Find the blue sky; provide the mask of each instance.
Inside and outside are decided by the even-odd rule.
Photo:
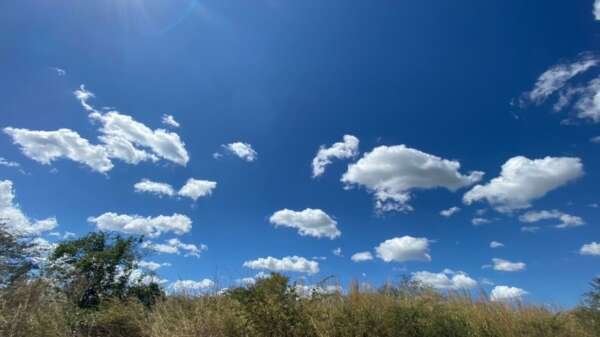
[[[597,272],[600,259],[599,197],[600,106],[595,98],[600,89],[599,28],[592,1],[481,1],[374,2],[265,0],[255,1],[42,1],[25,1],[0,3],[0,128],[0,212],[17,226],[52,242],[70,232],[78,236],[98,228],[148,235],[156,252],[144,260],[167,264],[155,270],[166,286],[189,279],[198,289],[208,285],[231,286],[262,271],[280,270],[310,285],[332,274],[346,287],[352,278],[377,285],[404,275],[428,282],[440,289],[496,289],[497,298],[521,297],[530,302],[574,306]],[[322,146],[319,158],[328,165],[314,177],[313,161]],[[449,217],[439,213],[454,207],[461,209]],[[162,123],[166,113],[177,123]],[[492,240],[504,245],[492,249]]]

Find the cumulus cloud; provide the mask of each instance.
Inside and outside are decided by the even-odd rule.
[[[460,208],[455,206],[445,210],[443,210],[439,214],[445,217],[450,217],[460,211]]]
[[[592,242],[588,244],[584,244],[580,249],[579,253],[582,255],[596,256],[600,256],[600,243],[594,242]]]
[[[342,234],[337,227],[337,222],[322,210],[308,208],[302,211],[295,211],[287,209],[280,210],[276,212],[270,217],[269,221],[277,227],[282,226],[298,229],[298,233],[303,236],[310,236],[319,238],[326,237],[330,239],[334,239]]]
[[[500,242],[496,241],[491,241],[489,247],[492,248],[499,248],[504,247],[504,244]]]
[[[104,113],[95,111],[88,116],[94,121],[102,123],[99,131],[103,134],[99,138],[104,144],[111,157],[120,159],[131,164],[136,164],[141,161],[148,160],[156,161],[157,157],[185,166],[189,160],[189,156],[185,148],[185,145],[178,134],[161,129],[153,130],[129,116],[122,114],[117,111],[111,111]]]
[[[451,290],[470,289],[474,288],[479,284],[475,280],[469,277],[466,273],[458,271],[458,272],[447,269],[440,273],[433,273],[425,271],[421,271],[413,273],[412,274],[411,280],[431,287],[440,290]]]
[[[225,150],[234,155],[248,162],[252,162],[257,159],[258,153],[252,148],[251,144],[240,142],[236,142],[228,144],[223,144],[222,146]]]
[[[502,165],[501,174],[484,185],[476,185],[463,196],[464,203],[469,204],[478,201],[485,200],[499,212],[509,212],[520,209],[531,207],[531,202],[544,196],[549,192],[583,175],[583,165],[579,158],[567,157],[548,157],[533,160],[522,156],[518,156],[510,159]]]
[[[205,290],[215,288],[215,282],[209,279],[204,279],[199,281],[189,280],[179,280],[170,285],[170,289],[175,292],[182,293],[192,293]]]
[[[378,246],[375,249],[378,258],[379,258],[386,262],[420,261],[431,261],[431,257],[429,254],[429,240],[425,238],[417,238],[409,236],[403,236],[390,239],[383,242]]]
[[[526,268],[526,264],[522,262],[513,262],[506,260],[498,258],[494,258],[492,259],[493,265],[493,269],[497,271],[515,272],[524,270]]]
[[[252,269],[262,269],[277,272],[295,272],[311,274],[315,274],[319,272],[319,266],[318,262],[305,259],[304,257],[294,256],[285,257],[281,259],[273,258],[275,257],[268,257],[244,262],[243,266]]]
[[[161,129],[153,130],[129,116],[115,111],[103,112],[95,109],[88,101],[95,95],[82,85],[74,94],[88,114],[90,119],[101,124],[99,130],[101,134],[98,138],[102,144],[94,145],[74,131],[67,129],[61,129],[53,131],[42,131],[14,128],[10,127],[4,128],[4,132],[10,136],[26,156],[43,164],[49,164],[56,159],[65,158],[87,165],[95,171],[103,173],[110,171],[113,167],[112,159],[119,159],[131,164],[137,164],[143,161],[157,161],[163,159],[185,166],[189,160],[189,156],[182,141],[177,134]]]
[[[174,196],[175,192],[172,186],[166,183],[157,182],[151,181],[147,179],[144,179],[134,185],[135,192],[146,192],[154,194],[161,196],[163,195],[170,196]]]
[[[153,237],[157,237],[164,233],[173,232],[179,235],[189,232],[192,226],[192,221],[187,216],[175,213],[171,216],[162,215],[155,217],[145,217],[136,215],[119,214],[108,212],[96,217],[89,217],[88,222],[96,224],[97,229],[105,231],[115,231],[129,234],[142,235]]]
[[[189,178],[184,186],[179,191],[175,192],[174,188],[169,184],[161,182],[156,182],[144,179],[134,185],[135,192],[146,192],[155,194],[161,196],[163,195],[168,196],[176,196],[186,197],[196,201],[198,198],[210,195],[217,185],[217,183],[212,181],[193,179],[195,178]]]
[[[519,288],[501,285],[493,288],[490,294],[490,300],[498,302],[509,301],[521,300],[521,298],[529,293],[524,290]]]
[[[189,256],[200,257],[202,252],[208,250],[207,246],[203,244],[199,246],[192,244],[183,243],[178,238],[172,238],[163,243],[155,243],[151,241],[145,241],[142,245],[143,247],[160,253],[169,254],[174,254],[179,255],[183,252],[184,256]]]
[[[182,188],[178,192],[179,196],[187,197],[195,201],[199,198],[211,195],[213,190],[217,187],[217,183],[213,181],[201,180],[190,178]]]
[[[152,261],[140,261],[137,263],[139,267],[149,269],[147,270],[155,271],[162,267],[166,267],[171,265],[168,263],[159,263]]]
[[[571,215],[555,210],[547,211],[549,210],[543,210],[541,211],[530,211],[520,216],[519,219],[522,222],[528,223],[532,223],[544,220],[552,219],[556,219],[560,220],[560,224],[554,226],[561,229],[581,226],[585,224],[585,221],[580,217]]]
[[[61,129],[54,131],[39,131],[7,127],[2,130],[12,138],[14,144],[18,145],[23,154],[31,159],[46,165],[50,165],[53,161],[64,158],[87,165],[93,170],[101,173],[105,173],[113,168],[113,165],[104,146],[94,145],[90,144],[88,140],[81,137],[78,133],[68,129]]]
[[[23,213],[18,204],[15,203],[15,191],[13,187],[13,182],[9,180],[0,181],[0,219],[2,222],[6,222],[7,229],[16,234],[24,235],[28,236],[33,235],[39,235],[44,232],[52,230],[58,226],[56,218],[49,218],[41,220],[32,220]]]
[[[180,124],[176,121],[172,115],[167,114],[163,114],[162,119],[163,120],[161,120],[163,124],[171,127],[178,128],[180,127]]]
[[[459,171],[461,166],[459,162],[444,159],[401,145],[394,146],[380,146],[365,154],[358,162],[350,165],[341,180],[348,188],[355,186],[363,186],[374,195],[376,209],[380,211],[409,211],[413,209],[408,203],[411,198],[411,191],[423,189],[444,188],[453,191],[469,186],[481,180],[483,172],[472,172],[467,175],[462,175]]]
[[[373,257],[371,253],[367,251],[363,252],[360,252],[356,253],[351,256],[351,260],[354,262],[361,262],[373,260]]]
[[[320,176],[325,172],[325,168],[331,163],[333,158],[340,159],[347,159],[352,158],[358,155],[359,139],[351,135],[345,135],[343,138],[343,142],[339,142],[335,143],[330,147],[321,146],[315,157],[313,158],[312,162],[313,178]]]

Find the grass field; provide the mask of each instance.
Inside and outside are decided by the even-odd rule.
[[[516,303],[500,303],[474,299],[465,293],[440,294],[428,289],[406,285],[388,286],[378,290],[362,291],[355,285],[345,294],[298,296],[284,276],[275,275],[250,287],[234,289],[220,294],[205,294],[201,296],[174,294],[162,296],[153,306],[149,307],[134,299],[105,301],[96,309],[81,309],[74,305],[61,293],[54,290],[42,281],[29,282],[0,291],[0,335],[4,337],[30,336],[49,337],[75,336],[168,337],[216,336],[319,336],[328,337],[371,336],[442,337],[460,336],[503,337],[583,337],[600,336],[598,312],[582,309],[558,311],[543,307]]]

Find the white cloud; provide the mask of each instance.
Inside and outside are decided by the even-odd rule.
[[[270,217],[269,221],[277,227],[280,226],[288,227],[298,229],[298,233],[303,236],[310,236],[320,238],[325,237],[333,239],[341,235],[341,233],[337,227],[337,222],[322,210],[308,208],[302,211],[295,211],[287,209],[280,210],[276,212]]]
[[[17,234],[30,236],[31,235],[39,235],[44,232],[52,230],[58,226],[57,222],[55,218],[49,218],[41,220],[33,220],[26,216],[21,210],[18,204],[15,203],[15,192],[13,186],[13,182],[9,180],[0,181],[0,219],[2,222],[6,222],[7,229]]]
[[[252,147],[250,144],[241,142],[233,142],[235,143],[225,144],[221,146],[229,152],[246,161],[249,162],[256,160],[258,154]]]
[[[118,158],[128,163],[135,164],[143,160],[154,160],[158,157],[171,161],[180,165],[185,166],[189,160],[189,156],[185,148],[185,144],[181,140],[178,134],[161,129],[153,130],[141,123],[135,120],[130,116],[122,114],[116,111],[110,111],[104,114],[96,110],[88,116],[93,120],[98,121],[102,124],[99,131],[103,134],[99,138],[105,145],[111,157]],[[149,154],[147,150],[153,151]],[[142,147],[144,150],[137,148]]]
[[[165,125],[170,126],[175,128],[179,128],[180,126],[180,124],[176,121],[172,115],[167,114],[163,114],[162,119],[162,123]]]
[[[379,258],[386,262],[401,262],[414,260],[415,261],[431,261],[431,257],[429,254],[429,240],[425,238],[417,238],[409,236],[405,236],[403,237],[390,239],[383,242],[378,246],[375,249],[378,258]]]
[[[341,257],[343,256],[342,249],[339,247],[336,248],[332,250],[332,254],[335,256]]]
[[[598,136],[590,138],[590,142],[597,144],[600,144],[600,136]]]
[[[55,71],[57,75],[63,77],[61,76],[65,76],[67,72],[64,69],[56,67],[51,67],[51,69]]]
[[[360,252],[356,253],[351,256],[351,260],[354,262],[361,262],[373,260],[373,257],[371,253],[367,251],[363,252]]]
[[[443,210],[439,214],[445,217],[450,217],[460,211],[460,208],[455,206],[445,210]]]
[[[119,214],[108,212],[96,217],[89,217],[88,222],[94,223],[99,230],[110,231],[116,231],[129,234],[144,235],[151,237],[157,237],[164,233],[171,232],[180,235],[189,232],[192,226],[192,221],[187,216],[175,213],[171,216],[162,215],[155,217],[144,217],[136,215]]]
[[[538,226],[522,226],[520,230],[525,233],[533,233],[538,232],[541,228]]]
[[[215,288],[215,282],[209,279],[204,279],[199,281],[187,280],[179,280],[171,284],[170,288],[175,292],[184,292],[182,293],[195,292]]]
[[[272,257],[261,258],[254,260],[244,262],[243,266],[252,269],[262,269],[277,272],[297,272],[311,274],[315,274],[319,272],[319,264],[315,261],[310,261],[302,257],[296,256],[289,257],[286,257],[279,259]]]
[[[325,171],[326,166],[330,164],[333,158],[344,159],[352,158],[358,155],[359,139],[351,135],[345,135],[343,138],[343,142],[339,142],[335,143],[330,147],[321,146],[317,154],[312,160],[313,178],[316,177],[321,176]]]
[[[596,20],[600,20],[600,0],[595,0],[594,5],[593,13]]]
[[[217,185],[217,183],[212,181],[200,180],[192,178],[189,178],[184,186],[177,192],[175,192],[174,188],[169,184],[161,182],[156,182],[144,179],[134,185],[135,192],[149,192],[160,196],[164,195],[168,196],[172,196],[176,195],[189,198],[195,201],[199,198],[210,195]]]
[[[431,287],[435,289],[444,290],[450,290],[471,289],[476,287],[478,283],[464,272],[456,272],[447,269],[440,273],[433,273],[425,271],[421,271],[413,273],[412,274],[411,280]]]
[[[478,226],[491,223],[491,220],[484,218],[476,217],[478,218],[473,218],[471,221],[473,225]]]
[[[208,248],[206,245],[202,244],[198,246],[194,244],[188,244],[181,242],[178,238],[173,238],[168,240],[164,243],[156,243],[149,241],[145,241],[142,247],[153,250],[160,253],[171,254],[175,254],[179,255],[183,252],[184,256],[189,256],[200,257],[201,252],[208,250]]]
[[[324,286],[320,285],[306,285],[296,284],[294,289],[299,296],[303,298],[310,298],[315,295],[322,295],[340,293],[343,291],[342,287],[338,285],[328,285]]]
[[[526,268],[526,264],[522,262],[513,262],[506,260],[498,258],[494,258],[492,259],[493,265],[493,269],[497,271],[515,272],[524,270]]]
[[[95,110],[88,102],[89,99],[95,97],[95,95],[91,92],[85,89],[85,85],[81,84],[79,89],[75,90],[73,94],[74,94],[86,111],[91,112],[95,111]]]
[[[522,222],[528,223],[532,223],[544,220],[553,219],[557,219],[562,222],[554,227],[558,228],[568,228],[581,226],[585,224],[585,221],[580,217],[571,215],[555,210],[547,211],[546,209],[541,211],[530,211],[520,216],[519,219]]]
[[[169,196],[174,196],[175,192],[172,186],[166,183],[157,182],[151,181],[147,179],[144,179],[134,185],[135,192],[147,192],[155,194],[160,196],[164,195]]]
[[[483,172],[472,172],[468,175],[462,175],[459,171],[461,166],[459,162],[444,159],[401,145],[395,146],[380,146],[365,154],[358,162],[350,165],[341,180],[348,188],[355,185],[363,186],[374,195],[376,209],[380,211],[409,211],[413,209],[408,203],[411,198],[411,190],[430,189],[442,187],[452,191],[471,185],[481,180]]]
[[[499,248],[504,247],[504,244],[500,242],[496,241],[491,241],[489,247],[492,248]]]
[[[500,285],[493,288],[490,294],[490,300],[495,301],[508,301],[521,300],[521,298],[529,293],[524,290],[519,288]]]
[[[464,195],[463,200],[467,205],[477,201],[485,200],[497,210],[501,212],[507,212],[530,207],[532,201],[541,198],[549,192],[583,175],[583,165],[579,158],[565,157],[548,157],[532,160],[522,156],[518,156],[510,159],[503,164],[500,176],[493,179],[486,185],[476,185]]]
[[[168,263],[159,263],[152,261],[140,261],[137,263],[139,267],[149,269],[147,270],[155,271],[162,267],[166,267],[171,265]]]
[[[581,255],[600,256],[600,243],[594,242],[592,242],[588,244],[585,244],[581,247],[579,252]]]
[[[103,146],[90,144],[88,140],[81,137],[78,133],[68,129],[61,129],[54,131],[39,131],[7,127],[2,130],[11,137],[14,143],[18,145],[23,153],[25,155],[31,159],[46,165],[50,164],[54,161],[61,158],[66,158],[87,165],[96,172],[104,173],[112,169],[113,165],[109,157],[107,152]]]
[[[579,59],[572,63],[559,64],[552,67],[541,75],[538,79],[532,91],[525,93],[521,101],[522,105],[532,102],[535,104],[541,104],[554,93],[563,88],[569,80],[597,65],[599,61],[596,58],[589,55],[584,55]]]
[[[190,178],[182,188],[178,191],[178,195],[190,198],[196,202],[198,198],[207,196],[212,194],[212,191],[216,188],[217,184],[216,182],[204,180],[199,180]]]
[[[0,166],[10,167],[15,168],[20,167],[20,164],[16,162],[12,161],[10,161],[2,157],[0,157]]]

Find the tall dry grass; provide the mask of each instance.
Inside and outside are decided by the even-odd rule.
[[[348,294],[315,295],[309,298],[300,298],[290,291],[275,287],[221,295],[191,296],[179,295],[167,296],[150,309],[135,301],[108,301],[96,310],[79,310],[60,294],[40,281],[0,290],[0,337],[61,337],[65,336],[78,337],[88,336],[99,337],[226,337],[302,337],[306,336],[331,337],[467,337],[587,337],[600,336],[599,331],[594,331],[593,321],[598,319],[598,315],[579,315],[578,311],[556,311],[540,306],[496,303],[472,298],[467,294],[439,294],[430,290],[409,291],[399,288],[390,288],[384,291],[351,289]]]

